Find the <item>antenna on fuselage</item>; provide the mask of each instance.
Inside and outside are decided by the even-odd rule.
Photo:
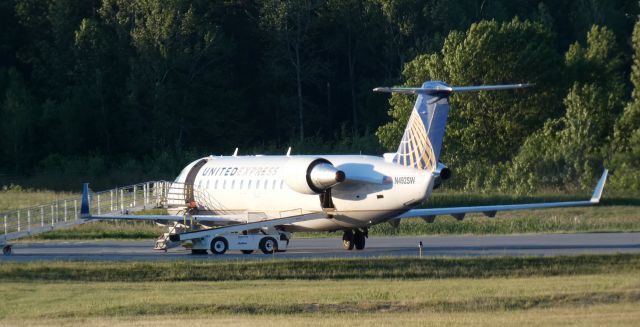
[[[234,157],[236,157],[238,153],[238,148],[235,148],[235,150],[233,154]]]
[[[289,147],[287,151],[286,156],[290,156],[291,150],[293,148]]]

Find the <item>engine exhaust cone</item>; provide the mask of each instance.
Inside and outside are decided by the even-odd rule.
[[[344,172],[336,168],[332,165],[328,163],[319,163],[312,168],[309,174],[309,179],[311,183],[316,188],[320,190],[325,190],[345,180],[346,176]]]

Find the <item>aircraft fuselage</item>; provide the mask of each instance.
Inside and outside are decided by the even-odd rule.
[[[245,220],[252,221],[285,217],[295,215],[318,215],[318,219],[285,226],[284,229],[291,231],[328,231],[359,227],[363,228],[383,222],[420,204],[428,197],[433,187],[433,175],[429,172],[395,164],[387,161],[382,157],[359,155],[328,155],[320,156],[212,156],[199,159],[186,166],[174,182],[192,184],[195,191],[193,195],[200,213],[206,213],[229,216],[237,215],[239,221]],[[292,188],[288,180],[303,181],[306,176],[300,174],[300,162],[312,161],[319,158],[326,160],[346,175],[345,181],[331,187],[330,200],[325,199],[319,194],[306,194]]]

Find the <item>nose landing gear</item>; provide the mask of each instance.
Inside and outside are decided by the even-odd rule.
[[[368,238],[368,229],[364,228],[363,230],[357,229],[352,230],[350,229],[344,231],[343,236],[343,249],[348,250],[353,250],[354,248],[358,250],[364,250],[366,242],[366,238]]]

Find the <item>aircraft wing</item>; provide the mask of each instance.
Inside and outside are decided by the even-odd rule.
[[[101,219],[120,220],[132,220],[155,221],[162,222],[181,221],[185,220],[185,216],[179,215],[140,215],[118,214],[112,214],[92,215],[89,210],[88,185],[86,182],[83,186],[82,201],[81,203],[80,218],[85,219],[93,219],[97,220]],[[195,222],[199,221],[206,222],[231,223],[238,223],[243,218],[238,215],[221,215],[217,216],[209,215],[193,215],[188,219]]]
[[[578,201],[555,202],[523,204],[501,205],[479,206],[440,208],[418,209],[410,210],[392,219],[395,220],[403,218],[418,217],[433,217],[439,215],[452,215],[458,219],[462,219],[466,213],[482,213],[490,217],[494,217],[497,211],[505,211],[529,209],[537,209],[548,208],[567,207],[588,206],[595,205],[599,203],[606,180],[609,171],[605,169],[594,191],[590,200]]]
[[[104,214],[100,215],[85,215],[80,217],[83,219],[91,219],[98,220],[102,219],[121,220],[133,220],[156,221],[160,222],[183,221],[186,216],[178,215],[139,215],[117,214]],[[223,216],[201,215],[192,215],[189,219],[193,221],[228,223],[236,223],[241,219],[234,219],[231,217]],[[239,218],[238,216],[234,216],[234,218]]]

